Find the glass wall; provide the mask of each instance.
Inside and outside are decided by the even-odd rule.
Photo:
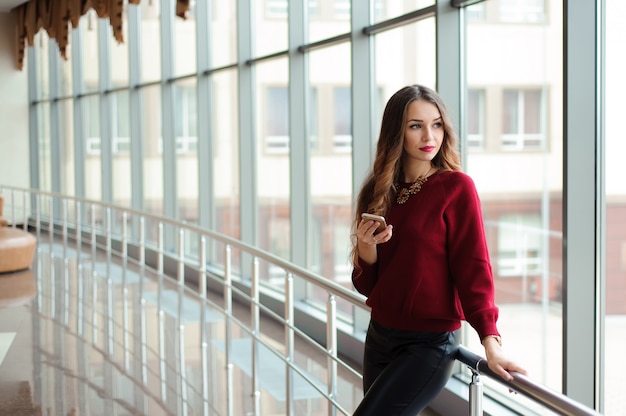
[[[256,172],[252,172],[254,176],[246,180],[256,180],[258,211],[256,216],[258,220],[257,229],[257,245],[267,251],[286,259],[290,259],[290,212],[289,208],[290,188],[289,159],[290,151],[288,84],[288,61],[284,57],[260,63],[255,67],[256,91],[255,101],[256,115],[255,131],[256,145],[256,154],[255,159]],[[275,277],[281,283],[284,279],[284,271],[269,269],[266,273],[262,270],[262,274],[270,283]]]
[[[161,127],[161,91],[158,85],[152,85],[141,89],[141,95],[143,107],[142,119],[143,145],[144,159],[139,163],[143,163],[144,193],[144,209],[148,212],[163,215],[163,173]]]
[[[354,173],[374,157],[354,150],[375,146],[383,108],[390,95],[405,85],[418,83],[435,88],[462,82],[462,104],[449,109],[460,121],[464,167],[479,188],[496,284],[496,300],[501,309],[500,326],[508,353],[522,360],[533,379],[560,391],[564,372],[563,341],[566,245],[564,241],[564,132],[563,3],[540,0],[495,0],[479,2],[464,9],[452,9],[449,1],[421,0],[408,1],[370,0],[367,19],[357,15],[361,4],[342,0],[306,0],[303,27],[289,28],[289,0],[258,0],[249,3],[249,21],[243,21],[242,1],[192,2],[186,20],[176,17],[172,25],[162,24],[162,12],[175,10],[175,0],[153,0],[125,6],[123,42],[102,38],[101,23],[92,10],[82,17],[78,30],[82,46],[67,51],[83,62],[82,74],[64,61],[57,68],[49,54],[58,51],[42,32],[36,36],[33,86],[37,87],[36,119],[39,160],[36,173],[41,189],[73,194],[75,177],[84,177],[86,198],[103,199],[156,214],[175,213],[180,219],[195,222],[294,262],[351,289],[349,252],[353,202],[364,178]],[[624,89],[623,28],[616,18],[625,12],[619,0],[607,0],[606,125],[606,280],[605,401],[608,413],[617,414],[624,385],[616,381],[625,371],[618,351],[625,334],[626,240],[623,224],[626,196],[623,167],[619,160],[624,145],[617,127]],[[440,27],[436,11],[461,14],[453,21],[462,22],[460,50],[438,49]],[[299,300],[315,307],[325,307],[326,292],[298,286]],[[285,273],[262,266],[262,277],[267,289],[280,292]],[[438,68],[441,55],[454,54],[465,57],[459,68]],[[480,353],[484,353],[473,330],[467,330],[464,343]],[[84,140],[85,163],[74,163],[75,140]],[[214,247],[209,259],[219,263],[223,247]],[[347,325],[352,324],[352,310],[340,304]],[[302,201],[295,201],[294,186],[306,188]],[[366,91],[367,107],[354,99],[355,93]],[[368,135],[355,133],[360,123],[371,125]],[[305,147],[306,164],[292,149]],[[140,66],[136,76],[129,66],[137,56]],[[351,332],[360,337],[366,327],[359,323]],[[365,51],[352,47],[366,37]],[[298,87],[307,92],[301,98],[292,94]],[[81,114],[74,114],[73,102],[80,102]],[[488,382],[490,394],[498,394],[498,387]],[[292,39],[305,39],[304,44],[289,45]],[[72,85],[85,85],[81,96]],[[147,233],[154,241],[157,232],[151,228]],[[365,27],[351,28],[361,18]],[[293,211],[293,207],[304,207],[305,214]],[[236,270],[248,274],[248,265]]]
[[[466,9],[467,26],[466,73],[467,129],[464,146],[467,151],[465,169],[475,181],[483,205],[484,217],[496,285],[496,301],[500,308],[499,326],[508,352],[520,358],[533,378],[556,390],[561,391],[562,365],[562,264],[563,136],[562,101],[563,70],[562,3],[546,2],[545,7],[537,8],[537,2],[515,2],[496,0],[473,5]],[[483,349],[473,331],[467,331],[465,342],[481,354]]]
[[[350,47],[349,42],[312,51],[309,55],[309,101],[308,110],[309,124],[310,168],[311,172],[309,183],[312,207],[312,221],[309,227],[310,232],[308,241],[309,269],[347,287],[351,287],[349,259],[352,191],[352,133],[351,72]],[[310,286],[306,296],[319,305],[324,305],[327,299],[324,291],[316,292],[314,287]],[[328,62],[335,62],[332,67],[328,67]]]
[[[141,32],[140,36],[141,46],[141,72],[141,81],[146,82],[159,81],[161,78],[161,27],[159,17],[160,15],[161,1],[143,1],[140,3],[141,13]],[[135,7],[130,5],[127,7]]]
[[[196,90],[196,78],[190,78],[176,82],[174,90],[174,107],[175,113],[174,128],[176,148],[177,184],[179,217],[190,222],[198,222],[198,134],[197,130],[198,118]]]
[[[604,381],[604,414],[608,416],[623,414],[625,405],[623,392],[626,388],[626,362],[623,358],[622,350],[626,340],[626,264],[626,180],[626,167],[622,159],[626,151],[626,142],[623,137],[623,127],[620,122],[623,111],[623,98],[626,93],[626,59],[621,50],[626,41],[626,28],[621,17],[626,13],[626,3],[619,0],[606,0],[606,93],[605,97],[606,107],[605,189],[606,197],[606,270],[605,334],[603,351],[605,368]]]
[[[61,192],[66,195],[75,196],[75,179],[74,156],[74,137],[73,120],[74,116],[73,107],[73,100],[66,99],[59,102],[60,128],[60,136],[61,140],[60,147],[60,154]]]
[[[82,49],[81,53],[82,57],[83,77],[83,87],[85,92],[91,92],[98,91],[99,83],[99,63],[98,44],[97,15],[94,9],[90,9],[86,14],[81,17],[78,28],[81,33],[82,43]]]
[[[91,95],[81,99],[83,106],[84,127],[85,149],[85,170],[84,174],[85,180],[85,197],[89,199],[100,200],[102,196],[100,146],[100,97],[97,95]]]
[[[130,170],[130,124],[129,101],[129,94],[128,90],[123,90],[110,94],[112,112],[111,116],[112,146],[112,170],[113,200],[115,204],[126,206],[130,206],[131,190],[130,186],[131,182],[127,179],[131,177]]]
[[[236,46],[238,37],[236,23],[236,2],[224,2],[212,1],[210,4],[210,16],[209,35],[210,39],[209,46],[210,60],[213,67],[218,68],[237,62],[237,50]]]
[[[52,190],[51,177],[51,166],[50,119],[50,102],[45,102],[38,105],[37,110],[37,126],[38,136],[37,145],[39,157],[38,166],[39,185],[41,190],[50,191]]]

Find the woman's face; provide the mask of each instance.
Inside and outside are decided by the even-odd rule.
[[[403,144],[406,161],[411,162],[428,162],[432,161],[439,151],[443,141],[445,131],[442,118],[437,106],[429,102],[421,100],[417,100],[410,103],[407,109],[406,123],[404,127],[404,142]]]

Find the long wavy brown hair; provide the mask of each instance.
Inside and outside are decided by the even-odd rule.
[[[457,171],[461,171],[460,157],[457,150],[458,138],[453,126],[447,107],[441,98],[433,89],[420,85],[413,85],[404,87],[393,94],[386,104],[383,114],[377,146],[376,155],[372,169],[364,181],[363,185],[357,197],[355,213],[352,226],[352,258],[353,266],[358,269],[358,257],[356,235],[356,230],[361,219],[361,213],[365,212],[385,216],[396,195],[396,184],[403,181],[403,149],[407,110],[410,103],[414,101],[421,100],[434,104],[439,110],[444,125],[444,136],[440,150],[432,161],[432,165],[440,169]]]

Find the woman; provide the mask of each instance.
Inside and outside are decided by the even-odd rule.
[[[474,183],[461,169],[456,136],[444,103],[436,92],[421,85],[403,87],[390,98],[384,111],[374,166],[359,194],[354,224],[352,281],[358,291],[368,297],[367,303],[371,308],[371,319],[365,342],[363,377],[364,398],[354,415],[416,415],[429,404],[444,387],[451,374],[458,344],[457,333],[463,319],[468,321],[477,332],[485,349],[489,367],[506,380],[513,379],[508,371],[527,372],[503,354],[499,332],[497,328],[498,309],[494,302],[494,283],[483,225],[480,203]],[[384,216],[388,225],[376,234],[378,222],[360,217],[363,212]]]

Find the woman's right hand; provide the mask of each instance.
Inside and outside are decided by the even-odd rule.
[[[372,264],[377,261],[377,256],[376,245],[387,242],[391,239],[393,227],[390,223],[385,229],[378,233],[376,233],[378,222],[371,220],[366,220],[362,219],[359,223],[356,233],[358,245],[358,253],[360,258],[367,263]]]

